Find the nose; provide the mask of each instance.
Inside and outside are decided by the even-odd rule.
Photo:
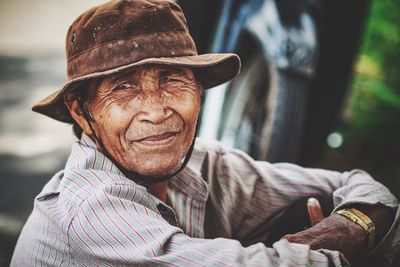
[[[147,122],[153,124],[159,124],[165,121],[170,118],[173,114],[173,110],[164,103],[163,99],[159,99],[161,98],[154,96],[148,97],[147,97],[146,101],[143,101],[141,109],[141,112],[137,115],[137,119],[141,122]]]

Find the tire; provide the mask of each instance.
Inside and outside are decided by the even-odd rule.
[[[306,109],[308,80],[287,71],[279,70],[269,64],[262,56],[252,56],[244,66],[242,72],[230,86],[224,105],[224,115],[219,137],[225,143],[245,151],[254,158],[260,160],[266,160],[270,162],[297,162],[299,158],[300,148],[305,120]]]

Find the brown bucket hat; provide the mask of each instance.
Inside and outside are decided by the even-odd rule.
[[[72,122],[72,119],[64,103],[63,95],[79,87],[84,82],[90,79],[101,77],[134,67],[146,64],[159,64],[191,67],[199,81],[205,89],[213,87],[233,79],[240,72],[240,60],[237,55],[228,53],[220,54],[206,54],[198,55],[196,47],[188,29],[187,23],[180,7],[172,1],[162,0],[114,0],[87,10],[74,21],[68,30],[66,42],[67,66],[68,81],[63,88],[50,95],[33,106],[32,110],[63,122]]]

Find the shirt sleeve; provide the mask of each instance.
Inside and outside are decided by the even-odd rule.
[[[219,225],[224,225],[236,239],[245,239],[255,231],[261,237],[260,228],[267,232],[276,227],[275,223],[285,209],[300,199],[312,196],[327,196],[332,195],[335,209],[357,203],[372,205],[383,205],[391,208],[396,215],[395,220],[387,235],[371,254],[380,253],[385,250],[392,255],[399,246],[399,217],[398,202],[388,189],[374,179],[367,173],[359,169],[344,173],[320,169],[304,168],[293,164],[285,163],[272,164],[267,162],[254,160],[246,154],[236,149],[228,149],[221,146],[215,154],[216,168],[209,168],[214,171],[208,174],[211,185],[211,198],[216,209],[222,212],[222,216],[218,217]]]
[[[223,238],[209,239],[192,238],[184,234],[180,228],[173,226],[163,219],[152,207],[147,194],[132,186],[120,185],[113,186],[105,186],[100,190],[86,199],[82,204],[70,224],[68,232],[70,252],[77,266],[177,266],[322,266],[347,266],[347,263],[338,252],[326,250],[315,251],[311,250],[308,245],[292,244],[284,240],[278,242],[271,248],[265,247],[261,242],[244,248],[237,240]]]

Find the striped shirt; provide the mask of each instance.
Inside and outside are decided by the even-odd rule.
[[[307,266],[347,266],[347,262],[339,252],[322,249],[310,250],[309,245],[290,243],[284,239],[267,248],[263,243],[277,227],[276,223],[283,211],[298,199],[310,196],[333,194],[333,199],[336,209],[351,203],[383,204],[397,210],[398,202],[387,189],[375,181],[365,172],[358,170],[342,173],[318,169],[309,169],[286,163],[274,164],[253,160],[243,152],[225,147],[217,142],[206,142],[197,138],[193,154],[186,168],[168,182],[168,205],[148,193],[146,189],[124,176],[111,161],[98,151],[95,144],[89,137],[84,135],[81,140],[75,143],[64,170],[57,173],[46,185],[34,201],[34,208],[21,233],[10,266]],[[397,211],[395,221],[386,237],[375,251],[386,250],[388,255],[399,245],[399,212]]]

